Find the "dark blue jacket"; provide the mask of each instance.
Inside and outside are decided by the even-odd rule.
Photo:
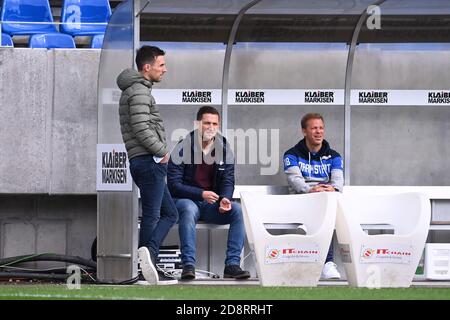
[[[296,193],[308,193],[310,188],[320,183],[330,184],[338,191],[342,192],[344,183],[343,168],[343,162],[339,153],[332,149],[327,141],[323,140],[321,149],[316,153],[310,152],[304,138],[292,148],[285,152],[284,157],[284,171],[287,175],[289,187]]]
[[[169,190],[172,196],[176,198],[185,198],[197,201],[203,200],[202,195],[203,189],[199,187],[195,180],[195,174],[196,164],[201,164],[202,158],[202,150],[197,137],[198,131],[192,131],[188,136],[177,144],[171,154],[168,166],[167,182]],[[214,168],[213,173],[212,190],[219,195],[220,200],[224,197],[231,200],[233,195],[235,182],[234,173],[234,158],[231,150],[225,138],[217,133],[211,153]]]

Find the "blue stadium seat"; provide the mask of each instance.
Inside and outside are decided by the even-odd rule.
[[[108,0],[64,0],[61,13],[61,32],[67,33],[73,36],[90,36],[104,33],[106,29],[106,24],[109,20],[111,15],[111,8]],[[91,23],[105,23],[105,25],[97,24],[88,24]]]
[[[53,23],[53,19],[48,0],[3,0],[3,5],[1,13],[1,20],[6,22],[1,23],[3,32],[13,35],[29,35],[33,34],[57,32],[57,28]],[[38,22],[42,23],[44,22],[47,24],[41,24],[27,23],[30,22]],[[19,23],[21,22],[27,22],[25,23]]]
[[[74,41],[72,36],[66,34],[56,33],[50,33],[48,34],[38,34],[30,36],[29,47],[32,48],[45,48],[49,49],[56,48],[76,48]]]
[[[104,34],[99,34],[92,37],[91,45],[91,48],[96,48],[101,49],[102,47],[104,36]]]
[[[2,33],[1,42],[1,46],[6,47],[13,47],[13,42],[11,36],[10,36],[7,34]]]

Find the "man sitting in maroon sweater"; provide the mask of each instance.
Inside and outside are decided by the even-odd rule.
[[[191,280],[195,278],[196,253],[196,224],[199,219],[211,224],[230,224],[227,246],[224,273],[224,278],[246,279],[250,277],[250,272],[240,269],[241,253],[244,245],[245,231],[240,204],[231,201],[234,189],[234,158],[231,150],[225,138],[219,132],[219,113],[214,107],[205,106],[200,108],[197,114],[198,128],[192,132],[176,145],[169,161],[167,179],[169,189],[179,213],[179,233],[181,245],[181,258],[183,267],[181,280]]]

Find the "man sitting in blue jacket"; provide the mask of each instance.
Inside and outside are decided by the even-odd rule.
[[[343,166],[343,162],[339,153],[331,148],[328,142],[324,139],[325,131],[325,126],[323,116],[317,113],[309,113],[304,115],[301,121],[301,131],[304,137],[296,145],[284,153],[284,169],[291,192],[300,194],[316,192],[342,192],[344,183]],[[337,265],[333,261],[333,247],[331,243],[322,273],[322,278],[327,279],[340,279],[341,275],[337,269]]]
[[[191,280],[195,278],[196,251],[196,223],[200,219],[208,223],[224,225],[230,224],[227,246],[224,274],[224,278],[246,279],[250,277],[249,272],[240,269],[241,253],[244,245],[245,231],[241,208],[239,204],[231,201],[234,189],[234,158],[231,150],[225,138],[218,133],[219,127],[219,113],[214,107],[206,106],[200,108],[197,114],[198,127],[178,143],[171,155],[168,167],[167,183],[179,213],[179,233],[181,245],[181,258],[183,267],[181,280]]]

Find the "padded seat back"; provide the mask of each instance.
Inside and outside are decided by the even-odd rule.
[[[34,35],[30,37],[29,46],[31,48],[45,48],[49,49],[56,48],[76,48],[73,38],[70,35],[57,33],[51,33],[49,34],[40,34]]]
[[[61,32],[69,34],[73,36],[91,36],[97,34],[105,34],[106,27],[111,15],[111,8],[108,0],[65,0],[62,7],[61,16]]]
[[[2,33],[1,41],[1,45],[0,46],[7,47],[12,47],[14,46],[13,43],[11,36],[10,36],[7,34]]]
[[[57,27],[52,23],[54,22],[48,0],[3,0],[3,5],[1,13],[2,27],[3,32],[13,35],[29,35],[43,33],[48,33],[57,32]]]

